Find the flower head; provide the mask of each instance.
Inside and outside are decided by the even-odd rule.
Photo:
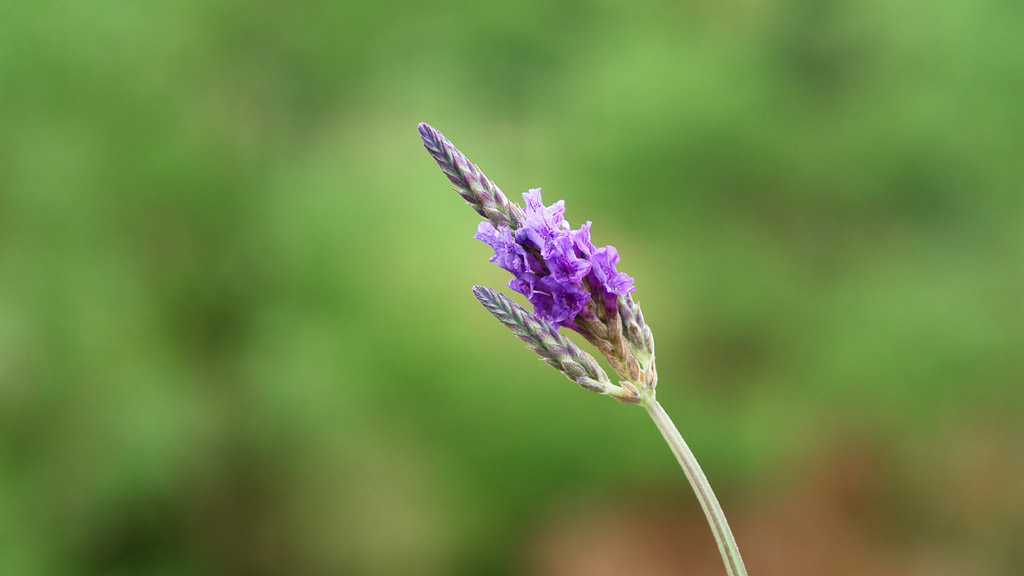
[[[563,199],[546,206],[543,201],[540,188],[534,188],[523,194],[525,208],[508,200],[492,182],[439,132],[422,123],[419,128],[425,146],[459,193],[485,220],[479,224],[474,238],[486,243],[494,252],[489,260],[513,275],[507,286],[526,297],[533,306],[536,317],[557,333],[558,327],[567,327],[577,331],[599,349],[620,376],[652,391],[655,383],[653,340],[640,312],[630,295],[634,291],[633,278],[616,270],[620,256],[614,246],[595,247],[591,240],[591,221],[574,230],[564,217],[565,207]],[[627,394],[621,400],[636,401],[634,397]],[[487,306],[494,298],[481,300]]]
[[[590,239],[590,221],[574,231],[564,217],[564,200],[548,206],[543,205],[540,188],[534,188],[522,195],[526,204],[524,221],[514,232],[506,226],[495,227],[489,222],[481,222],[474,237],[487,243],[495,252],[490,260],[514,275],[508,286],[528,297],[538,316],[556,325],[574,326],[574,321],[578,315],[585,312],[592,297],[613,310],[618,296],[634,291],[632,278],[616,270],[619,257],[615,247],[595,248]]]

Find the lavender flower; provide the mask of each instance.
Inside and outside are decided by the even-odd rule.
[[[524,193],[525,210],[513,202],[437,130],[421,122],[419,130],[423,143],[460,195],[484,218],[474,235],[494,250],[490,260],[513,275],[508,287],[524,295],[534,307],[534,315],[494,290],[476,286],[473,293],[484,307],[552,367],[589,390],[614,397],[624,403],[639,403],[645,408],[674,453],[695,492],[714,535],[729,576],[747,575],[737,546],[723,512],[707,480],[679,432],[655,398],[657,380],[653,336],[631,294],[635,291],[633,278],[618,271],[619,253],[613,246],[596,248],[590,240],[591,221],[574,230],[564,218],[564,201],[544,206],[539,187]],[[560,326],[575,330],[600,351],[622,380],[616,387],[594,359],[559,332]]]
[[[504,233],[505,225],[496,229],[490,222],[481,223],[476,238],[485,242],[495,250],[495,256],[490,260],[514,275],[508,286],[528,297],[538,316],[554,324],[575,328],[574,320],[580,313],[591,314],[585,309],[592,296],[609,308],[615,308],[617,297],[633,291],[633,279],[615,269],[619,257],[614,247],[595,248],[590,240],[590,221],[575,231],[564,218],[564,200],[545,207],[542,201],[540,188],[535,188],[522,195],[526,203],[525,220],[515,233]],[[523,259],[525,255],[534,255],[533,260]]]
[[[617,270],[619,255],[613,246],[595,247],[591,241],[591,221],[574,230],[564,216],[564,200],[545,207],[539,187],[523,194],[525,210],[512,201],[438,131],[426,124],[420,124],[419,129],[424,145],[463,198],[487,220],[480,223],[474,237],[490,246],[494,252],[490,260],[513,275],[507,286],[526,297],[533,306],[536,317],[554,327],[567,327],[578,332],[599,349],[619,376],[634,383],[631,389],[652,390],[657,380],[654,365],[653,338],[647,339],[642,327],[642,317],[630,294],[636,290],[631,277]]]

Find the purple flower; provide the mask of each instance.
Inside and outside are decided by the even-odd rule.
[[[626,294],[635,291],[632,278],[625,274],[617,271],[616,265],[620,259],[616,249],[612,246],[607,246],[595,250],[591,258],[592,265],[589,280],[591,286],[600,286],[603,293],[603,302],[610,311],[616,307],[617,296]]]
[[[569,223],[563,220],[564,206],[564,201],[560,200],[548,208],[543,205],[539,187],[522,194],[526,204],[525,212],[526,218],[522,226],[516,230],[516,240],[524,245],[532,247],[537,250],[543,250],[548,243],[569,231]]]
[[[564,200],[545,207],[539,187],[524,194],[525,208],[512,201],[437,130],[425,124],[420,124],[419,131],[425,147],[460,194],[484,219],[474,236],[492,248],[491,261],[511,274],[510,288],[524,295],[533,305],[535,314],[531,314],[494,291],[476,287],[474,292],[483,305],[550,364],[586,388],[611,395],[623,402],[636,403],[646,398],[653,401],[657,377],[654,367],[654,340],[638,305],[632,300],[633,279],[617,270],[619,255],[613,246],[598,248],[592,244],[590,221],[574,230],[564,218]],[[622,387],[612,386],[594,359],[581,352],[559,334],[560,327],[575,330],[599,349],[618,376],[624,380]]]
[[[591,295],[583,288],[581,284],[563,283],[549,275],[540,279],[529,299],[534,306],[536,314],[542,318],[557,326],[570,323],[586,307]]]
[[[478,230],[474,237],[488,244],[496,253],[489,260],[496,263],[502,268],[516,275],[541,271],[542,267],[531,254],[514,240],[508,227],[503,226],[496,229],[490,222],[484,221],[478,225]]]
[[[524,220],[514,232],[505,226],[494,227],[490,222],[481,222],[474,237],[488,244],[494,251],[491,261],[513,274],[509,287],[525,295],[534,306],[537,315],[555,325],[572,326],[575,318],[585,311],[592,296],[611,310],[615,309],[617,297],[633,291],[633,279],[617,271],[618,253],[614,247],[595,248],[590,239],[590,221],[574,231],[564,217],[564,200],[545,207],[538,187],[523,194],[526,204]]]
[[[578,255],[572,238],[568,234],[554,239],[545,247],[543,254],[544,260],[547,264],[552,275],[557,281],[568,284],[579,284],[582,280],[591,270],[591,263]]]
[[[605,247],[595,250],[591,259],[593,265],[591,269],[593,278],[609,292],[618,295],[622,295],[634,291],[633,278],[623,273],[617,271],[616,266],[620,258],[616,249],[612,246]]]
[[[571,234],[577,250],[582,254],[588,258],[590,257],[595,248],[591,242],[590,237],[590,230],[592,223],[588,221],[578,230],[572,231]]]

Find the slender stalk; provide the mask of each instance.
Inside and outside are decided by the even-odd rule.
[[[729,576],[746,576],[746,571],[737,545],[722,509],[696,459],[668,415],[655,399],[646,399],[641,402],[655,423],[678,460],[697,497],[710,525]]]

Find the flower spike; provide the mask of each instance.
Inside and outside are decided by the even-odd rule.
[[[725,515],[698,463],[667,414],[656,399],[655,345],[652,333],[632,295],[635,290],[633,278],[617,270],[620,257],[614,246],[595,247],[591,241],[591,221],[574,230],[564,218],[564,200],[545,207],[538,187],[523,194],[525,209],[512,201],[437,130],[422,122],[418,129],[424,145],[459,194],[486,220],[479,223],[475,237],[488,245],[494,252],[489,260],[513,275],[507,286],[525,296],[534,307],[532,313],[493,289],[475,286],[472,291],[482,305],[538,355],[540,359],[586,389],[612,397],[624,403],[643,405],[676,457],[695,492],[711,528],[729,576],[746,576],[745,567]],[[596,360],[559,332],[562,327],[574,330],[595,346],[622,380],[614,386]]]

